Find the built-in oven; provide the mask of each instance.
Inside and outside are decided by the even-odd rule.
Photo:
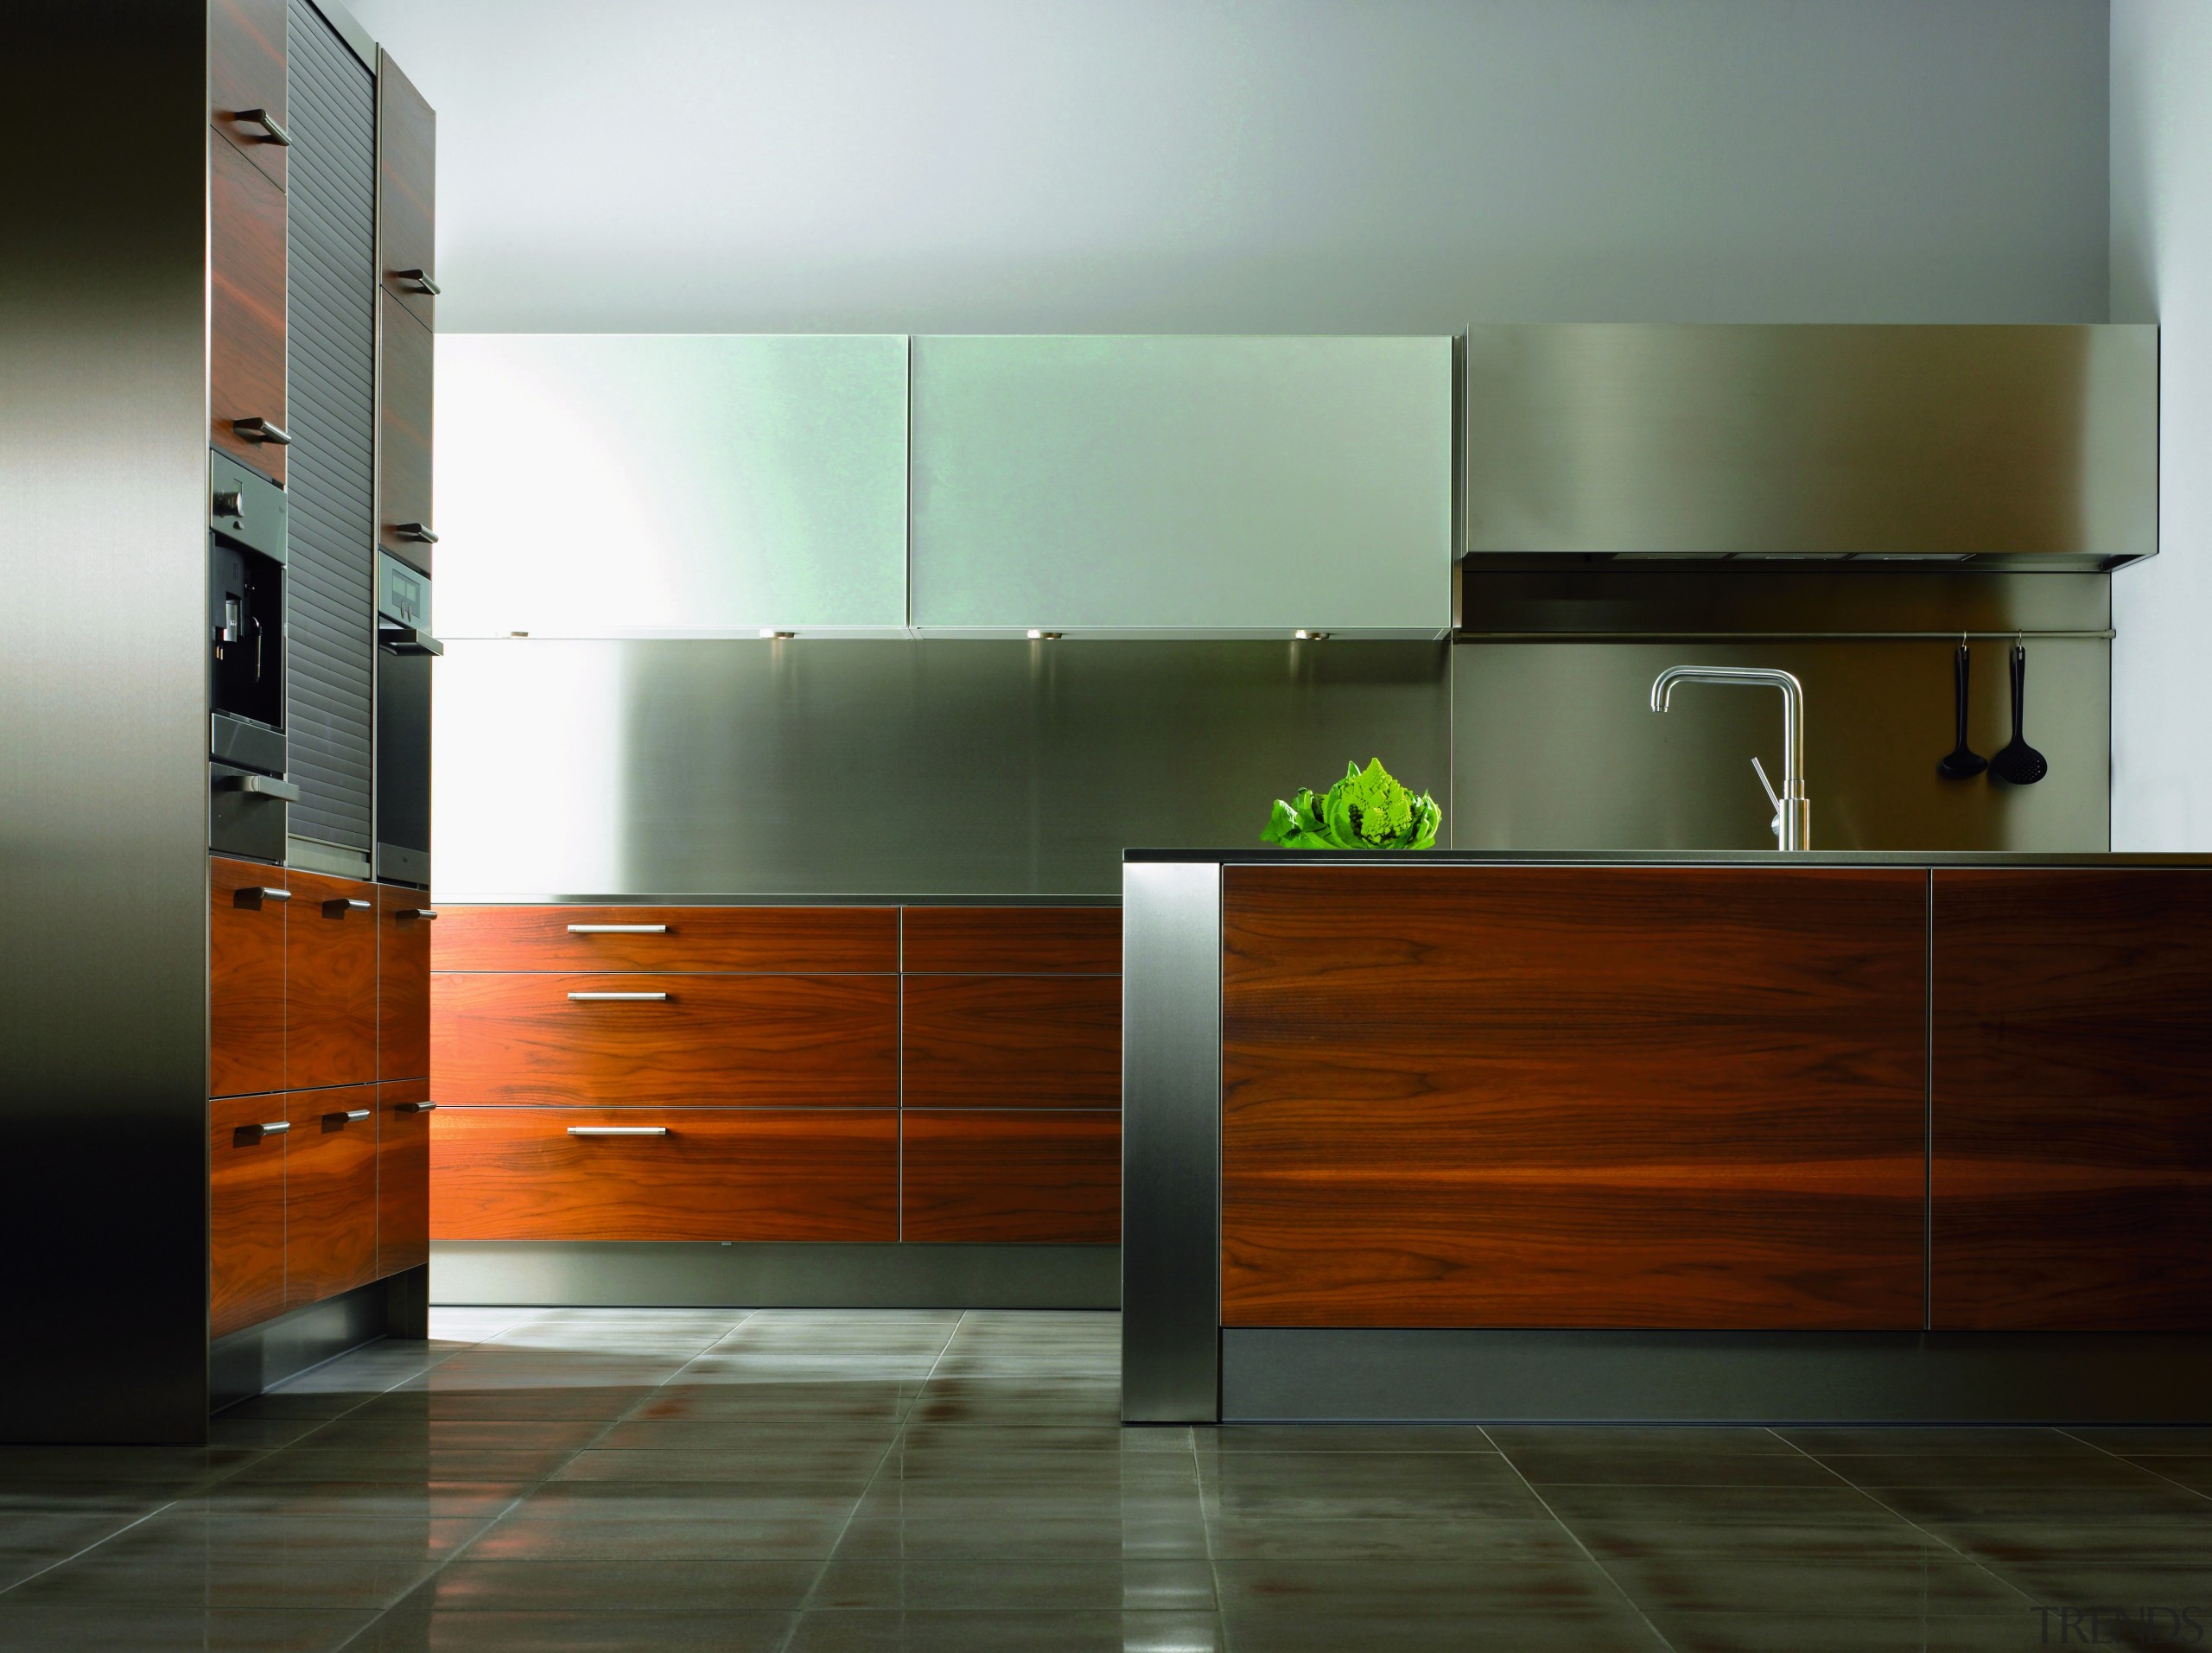
[[[432,660],[443,651],[431,633],[431,586],[429,578],[388,553],[378,552],[377,588],[378,647],[376,680],[375,874],[381,881],[428,887],[430,881],[430,785]]]
[[[287,804],[301,796],[287,775],[284,676],[285,586],[288,526],[287,501],[283,490],[219,452],[211,452],[207,559],[207,666],[211,791],[208,836],[211,848],[223,854],[282,862],[286,854]]]

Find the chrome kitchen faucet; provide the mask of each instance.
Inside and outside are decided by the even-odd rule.
[[[1809,801],[1807,794],[1803,747],[1804,705],[1802,684],[1793,674],[1780,669],[1679,665],[1664,669],[1653,682],[1649,703],[1654,712],[1667,712],[1674,687],[1684,682],[1777,688],[1783,696],[1784,781],[1778,797],[1757,755],[1750,760],[1776,814],[1770,823],[1781,851],[1797,851],[1809,849]]]

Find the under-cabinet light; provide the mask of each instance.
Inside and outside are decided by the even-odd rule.
[[[1029,628],[1027,633],[1027,639],[1033,641],[1058,640],[1063,637],[1062,632],[1033,628]]]

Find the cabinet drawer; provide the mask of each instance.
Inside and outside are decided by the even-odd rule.
[[[287,1301],[289,1307],[312,1303],[366,1283],[375,1277],[377,1243],[377,1090],[373,1084],[291,1092],[286,1100],[292,1128],[285,1139],[285,1188]]]
[[[890,1241],[898,1238],[898,1115],[889,1110],[469,1109],[442,1106],[432,1116],[431,1233],[441,1240],[716,1241]],[[611,1128],[663,1132],[656,1135],[575,1135]]]
[[[460,906],[442,908],[433,944],[434,968],[439,970],[686,971],[690,972],[889,973],[898,970],[898,910],[888,907],[792,908],[721,907],[715,908]]]
[[[287,421],[286,314],[287,289],[286,200],[284,193],[230,143],[211,134],[209,169],[211,439],[214,446],[280,484],[285,480],[284,447],[247,434],[238,422],[258,418],[281,429]]]
[[[212,0],[207,11],[210,124],[282,189],[287,181],[287,151],[264,125],[235,118],[241,111],[263,110],[281,127],[287,122],[287,0]]]
[[[294,893],[287,912],[286,1081],[292,1090],[374,1082],[378,1075],[378,888],[371,884],[287,869],[284,881]]]
[[[1006,1108],[1119,1109],[1121,1069],[1121,979],[1117,976],[916,976],[905,980],[902,1019],[904,1103],[909,1108]]]
[[[285,1196],[285,1133],[264,1133],[262,1125],[286,1120],[287,1098],[280,1094],[217,1099],[210,1106],[210,1332],[218,1337],[270,1318],[286,1307]]]
[[[284,1039],[287,902],[281,893],[264,899],[263,890],[289,890],[287,874],[280,868],[215,858],[210,861],[209,1094],[219,1097],[283,1090],[285,1085]]]
[[[417,916],[429,910],[429,897],[423,892],[378,886],[378,1077],[384,1080],[426,1078],[429,1072],[429,980],[432,919]]]
[[[893,1108],[897,1105],[897,978],[889,976],[782,976],[463,973],[435,977],[432,1054],[441,1101],[460,1104],[630,1103]],[[572,995],[664,995],[644,999],[578,999]]]
[[[379,1278],[428,1262],[429,1227],[430,1113],[421,1109],[430,1099],[427,1080],[379,1084],[377,1123],[377,1275]]]
[[[903,968],[912,973],[1083,974],[1113,975],[1121,971],[1122,916],[1119,907],[914,907],[904,909]]]
[[[903,1116],[903,1239],[907,1241],[1112,1243],[1119,1240],[1121,1148],[1119,1113],[908,1111]]]

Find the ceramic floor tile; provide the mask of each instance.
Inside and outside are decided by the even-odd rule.
[[[1777,1432],[1763,1427],[1605,1425],[1534,1425],[1491,1424],[1483,1431],[1498,1449],[1510,1453],[1524,1447],[1550,1450],[1599,1450],[1611,1452],[1675,1452],[1707,1456],[1796,1456],[1796,1449]]]
[[[1538,1488],[1574,1485],[1657,1485],[1683,1486],[1801,1487],[1838,1485],[1840,1470],[1793,1451],[1778,1453],[1726,1451],[1707,1454],[1686,1447],[1630,1446],[1548,1446],[1517,1443],[1504,1449],[1504,1455],[1515,1469]]]
[[[1589,1653],[1592,1649],[1611,1653],[1664,1653],[1666,1644],[1634,1610],[1623,1606],[1610,1609],[1531,1613],[1512,1610],[1443,1615],[1326,1611],[1254,1612],[1224,1610],[1222,1617],[1232,1650],[1264,1650],[1264,1653],[1495,1653],[1505,1648],[1518,1653]]]
[[[1930,1549],[1910,1557],[1866,1556],[1805,1561],[1704,1556],[1605,1557],[1605,1567],[1628,1596],[1648,1612],[1789,1612],[1811,1616],[1933,1614],[1948,1617],[2001,1614],[2023,1609],[2032,1599],[1987,1567]]]
[[[649,1509],[595,1516],[570,1514],[552,1518],[518,1512],[491,1527],[468,1550],[471,1560],[541,1562],[589,1561],[720,1561],[808,1560],[817,1567],[836,1551],[849,1529],[845,1511],[677,1516]]]
[[[839,1558],[825,1569],[805,1604],[810,1610],[1004,1611],[1073,1610],[1212,1612],[1215,1605],[1212,1571],[1205,1559],[1139,1558],[1072,1561],[920,1560],[892,1561]]]
[[[446,1567],[424,1590],[419,1604],[440,1611],[505,1611],[728,1612],[798,1608],[822,1570],[819,1561],[805,1558],[563,1558],[557,1561],[482,1559],[474,1553]]]
[[[801,1615],[786,1653],[1211,1653],[1224,1645],[1219,1621],[1211,1614],[1005,1610],[995,1612],[812,1612]]]
[[[756,1612],[729,1613],[511,1612],[452,1611],[415,1604],[394,1610],[345,1649],[344,1653],[780,1653],[787,1645],[793,1618],[786,1612]]]
[[[1842,1618],[1786,1612],[1654,1615],[1653,1621],[1675,1653],[2022,1653],[2058,1644],[2055,1621],[2048,1637],[2035,1612],[2023,1611],[1988,1616],[1959,1617],[1912,1614]]]
[[[1222,1559],[1215,1562],[1222,1610],[1230,1618],[1247,1614],[1281,1617],[1308,1612],[1339,1616],[1363,1613],[1384,1617],[1498,1618],[1508,1614],[1541,1617],[1560,1613],[1617,1615],[1624,1595],[1603,1571],[1578,1552],[1561,1546],[1544,1554],[1486,1555],[1479,1551],[1459,1554],[1372,1556],[1310,1555]]]
[[[1112,1561],[1122,1559],[1176,1560],[1203,1559],[1210,1554],[1210,1534],[1195,1510],[1154,1513],[1027,1511],[1013,1516],[973,1510],[958,1521],[945,1521],[932,1514],[912,1517],[860,1513],[836,1535],[836,1554],[840,1561],[967,1561],[1003,1562]]]
[[[1818,1457],[1904,1456],[1931,1455],[1951,1458],[1983,1456],[2077,1457],[2094,1449],[2072,1434],[2050,1427],[2004,1426],[1967,1427],[1900,1427],[1821,1426],[1779,1427],[1773,1434],[1790,1445]]]
[[[1298,1517],[1313,1519],[1387,1516],[1423,1519],[1541,1516],[1543,1505],[1518,1473],[1501,1456],[1484,1454],[1234,1454],[1201,1465],[1209,1512],[1217,1519]]]
[[[2196,1456],[2212,1455],[2212,1426],[2072,1426],[2059,1433],[2089,1446],[2122,1456],[2173,1455]]]
[[[349,1645],[377,1619],[372,1610],[312,1610],[270,1612],[65,1603],[24,1605],[0,1596],[0,1653],[327,1653]]]

